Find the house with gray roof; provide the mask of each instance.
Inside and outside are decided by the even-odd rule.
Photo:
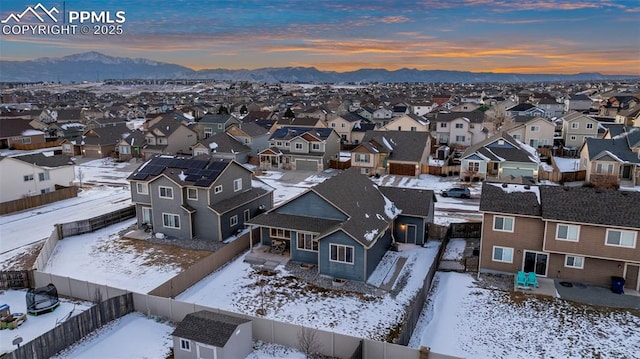
[[[537,182],[540,163],[539,157],[535,149],[514,138],[506,132],[502,133],[466,149],[460,158],[461,162],[460,178],[463,180],[494,180],[502,182],[522,183],[530,181]]]
[[[479,111],[472,111],[470,112],[442,112],[435,114],[432,130],[432,135],[436,140],[438,144],[453,146],[458,146],[463,148],[474,145],[486,139],[488,132],[484,125],[485,116],[483,112]]]
[[[215,134],[223,132],[231,126],[242,122],[233,115],[225,114],[212,114],[210,113],[205,115],[200,119],[193,125],[193,129],[197,134],[199,139],[207,138],[212,136]]]
[[[551,278],[561,281],[588,283],[610,287],[612,276],[625,278],[624,289],[640,291],[640,246],[638,239],[640,232],[640,211],[629,210],[637,207],[640,202],[640,192],[596,189],[584,187],[537,186],[491,183],[483,183],[480,210],[483,214],[479,271],[497,273],[535,272],[537,276]]]
[[[434,200],[432,191],[409,189],[397,191],[393,189],[380,190],[367,176],[363,175],[355,168],[351,168],[307,190],[298,196],[267,212],[248,221],[249,226],[260,228],[260,238],[256,238],[265,246],[271,246],[275,243],[284,244],[285,253],[292,261],[315,265],[320,275],[341,279],[360,281],[366,281],[378,264],[394,240],[415,243],[424,243],[429,222],[432,218]],[[426,207],[418,209],[416,202]],[[406,206],[407,214],[401,217]]]
[[[376,175],[390,174],[412,176],[417,176],[422,173],[422,168],[427,165],[431,147],[431,137],[428,132],[396,131],[367,131],[362,141],[351,153],[351,166],[357,168],[361,173],[369,175]]]
[[[213,159],[207,156],[200,156],[193,158],[160,155],[150,159],[137,168],[128,178],[130,185],[132,202],[136,208],[137,223],[141,228],[152,226],[154,232],[176,238],[221,241],[245,228],[244,224],[251,218],[271,208],[273,204],[273,188],[254,178],[252,172],[234,160],[224,159]]]
[[[199,141],[192,147],[194,157],[201,155],[205,155],[210,156],[214,159],[232,159],[240,163],[246,163],[251,152],[251,149],[226,132],[223,132]]]
[[[329,160],[338,160],[340,149],[340,140],[338,134],[333,129],[329,128],[284,127],[276,130],[272,133],[269,139],[269,147],[259,152],[260,164],[260,169],[285,169],[311,171],[322,171],[329,167]]]
[[[632,186],[636,186],[640,185],[640,127],[626,127],[612,126],[603,139],[589,138],[586,139],[580,150],[580,161],[581,169],[586,170],[586,181],[591,182],[597,182],[599,177],[610,176],[623,185]]]
[[[175,119],[163,117],[148,128],[145,134],[145,138],[146,144],[143,149],[144,158],[148,159],[156,155],[162,154],[173,155],[188,155],[192,154],[192,147],[198,140],[197,132],[193,128],[188,126],[182,121],[176,121]]]
[[[226,132],[245,145],[250,148],[250,156],[257,156],[258,152],[264,149],[268,148],[268,140],[271,134],[268,129],[254,122],[243,122],[243,123],[229,127]]]
[[[45,132],[35,129],[30,123],[31,121],[26,119],[2,118],[0,121],[0,148],[21,148],[33,144],[45,143]]]
[[[252,344],[252,324],[250,320],[220,313],[203,310],[188,314],[176,327],[172,334],[173,338],[174,359],[228,359],[245,358],[253,351]]]

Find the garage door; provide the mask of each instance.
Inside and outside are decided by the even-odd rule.
[[[517,177],[533,177],[533,170],[531,169],[525,169],[507,168],[503,168],[502,177],[506,177],[510,176]]]
[[[390,174],[398,175],[415,176],[416,172],[415,165],[413,164],[408,164],[390,163],[389,166],[390,164],[389,170]]]
[[[318,171],[318,162],[316,161],[302,160],[296,160],[296,170],[309,171]]]

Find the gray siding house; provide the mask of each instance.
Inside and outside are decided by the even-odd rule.
[[[338,159],[340,149],[340,138],[335,130],[326,128],[282,127],[276,130],[271,136],[269,140],[269,147],[259,153],[261,169],[286,169],[312,171],[322,171],[329,167],[329,161]]]
[[[188,314],[177,326],[172,334],[174,345],[174,359],[228,359],[245,358],[253,351],[252,344],[252,324],[249,320],[203,310]]]
[[[221,241],[242,230],[249,219],[271,208],[273,203],[273,188],[252,177],[252,172],[233,160],[223,160],[202,156],[193,159],[163,155],[154,157],[143,164],[128,177],[131,189],[132,201],[135,205],[138,225],[142,227],[151,225],[154,232],[177,238],[214,240]]]
[[[328,277],[358,281],[366,281],[378,264],[394,240],[394,227],[400,231],[404,230],[402,240],[408,242],[423,243],[428,220],[433,217],[433,192],[407,189],[405,193],[391,189],[386,192],[399,201],[416,201],[416,198],[425,198],[427,210],[411,208],[404,217],[401,214],[403,207],[409,208],[416,204],[395,202],[383,194],[385,190],[380,190],[366,175],[360,174],[358,168],[352,168],[323,182],[278,207],[250,220],[246,224],[260,228],[260,240],[263,245],[272,246],[272,241],[285,242],[286,250],[292,261],[316,265],[319,274]],[[411,232],[411,239],[406,234],[406,228],[414,224],[416,233]]]

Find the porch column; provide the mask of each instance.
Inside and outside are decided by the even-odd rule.
[[[253,252],[253,238],[252,234],[253,230],[253,226],[251,224],[250,226],[250,252]]]

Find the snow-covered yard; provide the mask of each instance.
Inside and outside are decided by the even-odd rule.
[[[170,324],[147,317],[140,313],[132,313],[113,321],[89,335],[76,344],[53,357],[57,359],[92,358],[108,358],[113,359],[120,358],[124,359],[135,358],[164,359],[169,355],[173,342],[171,335],[174,329]]]
[[[142,163],[117,162],[110,158],[102,158],[104,159],[99,159],[84,161],[85,159],[80,160],[79,163],[75,166],[76,178],[76,184],[79,184],[81,178],[83,184],[92,183],[97,183],[119,185],[128,185],[129,183],[126,178]]]
[[[24,343],[28,342],[54,328],[57,322],[61,321],[69,315],[76,315],[91,307],[92,303],[81,301],[71,301],[60,297],[60,305],[53,312],[36,316],[28,315],[26,321],[16,329],[10,330],[7,329],[0,331],[0,354],[11,351],[16,348],[11,342],[17,337],[22,337]],[[26,290],[6,290],[0,292],[0,304],[9,304],[12,313],[26,313]]]
[[[531,358],[535,357],[568,358],[600,357],[607,358],[638,358],[640,338],[640,316],[630,311],[598,309],[550,297],[540,297],[518,292],[508,292],[480,287],[471,275],[449,272],[437,272],[432,293],[410,342],[410,347],[429,346],[434,353],[471,358]]]
[[[242,256],[204,279],[177,297],[178,300],[219,308],[230,311],[255,315],[264,300],[265,317],[277,320],[355,336],[379,340],[384,340],[390,333],[391,329],[402,321],[405,307],[422,286],[426,273],[435,259],[440,242],[429,242],[427,247],[411,245],[400,245],[400,252],[388,252],[383,265],[376,269],[370,278],[384,278],[392,267],[396,257],[406,257],[406,262],[391,291],[375,296],[321,288],[298,279],[286,271],[283,266],[278,266],[276,275],[267,275],[261,274],[244,261]],[[264,283],[261,294],[260,281]]]
[[[462,259],[467,243],[465,239],[459,238],[452,238],[447,245],[443,254],[442,259],[443,260],[457,261]]]
[[[146,293],[173,277],[182,270],[181,264],[189,265],[210,252],[180,249],[175,253],[166,253],[164,246],[154,245],[143,241],[123,239],[117,234],[135,223],[135,218],[102,229],[91,233],[66,238],[58,243],[43,272],[64,276],[137,292]]]

